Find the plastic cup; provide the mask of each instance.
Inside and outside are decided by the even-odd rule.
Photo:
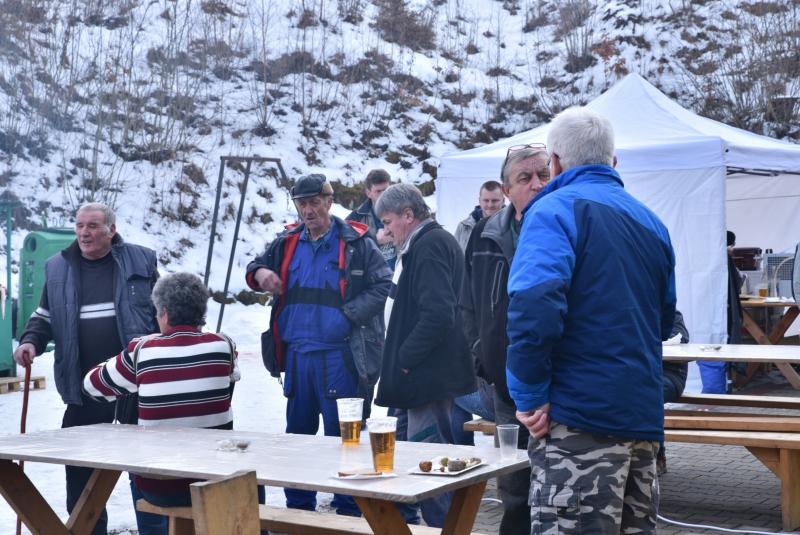
[[[359,444],[362,421],[363,398],[343,398],[337,400],[339,422],[342,440],[343,445],[355,445]]]
[[[384,417],[382,418],[371,418],[367,420],[367,427],[369,434],[374,470],[384,472],[391,472],[393,469],[396,435],[397,417]]]
[[[517,457],[517,450],[519,426],[515,424],[496,425],[496,432],[498,435],[499,444],[501,456],[501,460],[515,460]]]
[[[760,283],[762,284],[758,284],[757,289],[758,287],[758,293],[759,297],[765,298],[768,297],[768,284],[764,283]]]

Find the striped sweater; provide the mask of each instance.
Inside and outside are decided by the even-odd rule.
[[[133,341],[120,354],[91,369],[84,378],[83,389],[88,396],[112,401],[119,397],[138,392],[139,426],[153,426],[232,429],[231,384],[240,378],[234,343],[222,335],[202,332],[190,326],[177,326],[162,334],[147,340],[139,348],[138,357],[134,363],[137,341]],[[147,492],[188,492],[188,485],[192,480],[155,480],[136,476],[136,484]]]

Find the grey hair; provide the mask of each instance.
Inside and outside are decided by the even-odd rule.
[[[180,272],[165,275],[158,280],[152,291],[152,300],[159,317],[164,315],[164,311],[169,311],[169,325],[173,327],[179,325],[186,325],[194,327],[199,327],[205,324],[209,292],[198,276],[188,273]]]
[[[88,203],[81,206],[77,211],[76,216],[85,211],[98,211],[104,213],[104,228],[105,234],[109,232],[112,225],[115,225],[116,219],[115,213],[112,208],[104,204],[94,202],[96,203]]]
[[[512,152],[503,163],[501,169],[501,178],[502,182],[507,188],[511,186],[510,181],[510,176],[511,168],[518,163],[529,158],[535,157],[539,155],[543,155],[548,158],[547,150],[540,148],[528,148]]]
[[[551,122],[547,142],[551,155],[557,155],[562,169],[566,170],[571,168],[585,165],[598,164],[613,166],[614,156],[614,132],[610,121],[603,115],[593,110],[583,107],[572,107],[558,114]]]
[[[411,210],[415,219],[422,221],[427,219],[431,216],[429,208],[425,202],[421,193],[417,187],[413,185],[404,183],[398,183],[387,188],[381,196],[375,208],[376,215],[380,218],[387,213],[392,213],[398,215],[402,214],[407,208]]]

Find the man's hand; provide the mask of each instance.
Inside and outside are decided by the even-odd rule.
[[[256,271],[254,278],[257,283],[258,283],[260,288],[265,291],[275,293],[280,293],[282,290],[282,281],[276,273],[266,268],[261,268]]]
[[[24,343],[19,345],[12,355],[14,359],[20,366],[26,367],[32,363],[36,355],[36,351],[34,345],[30,343]]]
[[[538,439],[545,435],[549,428],[550,419],[549,414],[550,404],[548,403],[538,408],[525,412],[516,412],[517,419],[527,428],[534,439]]]
[[[392,242],[392,238],[391,237],[387,235],[386,231],[382,228],[382,229],[378,230],[376,236],[377,242],[380,246],[381,245],[387,244]]]

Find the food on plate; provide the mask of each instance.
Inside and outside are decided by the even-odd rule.
[[[423,461],[419,463],[420,471],[427,473],[431,472],[450,473],[456,473],[477,465],[481,463],[481,459],[476,457],[470,458],[462,457],[458,458],[438,457],[428,461]]]
[[[450,472],[458,472],[466,469],[467,461],[463,459],[454,459],[448,461],[447,466],[447,470]]]
[[[339,477],[347,477],[359,475],[362,476],[378,476],[382,475],[383,471],[377,471],[373,469],[357,469],[355,470],[339,471],[338,474]]]

